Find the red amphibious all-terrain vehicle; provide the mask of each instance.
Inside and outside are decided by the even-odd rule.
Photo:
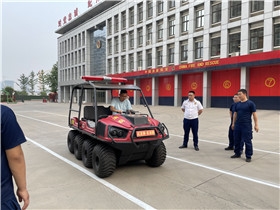
[[[148,166],[157,167],[163,164],[166,158],[166,148],[162,140],[169,138],[169,133],[165,124],[158,121],[153,116],[146,100],[141,90],[138,86],[124,84],[127,80],[123,78],[100,76],[83,76],[82,78],[86,82],[74,86],[71,95],[68,122],[71,129],[68,134],[67,143],[69,151],[74,154],[77,159],[82,160],[85,166],[93,169],[95,174],[99,177],[104,178],[110,176],[114,171],[118,165],[122,165],[131,161],[144,160]],[[137,104],[142,104],[146,111],[137,112],[133,111],[133,114],[122,113],[113,115],[109,108],[110,100],[117,91],[126,90],[130,93],[130,99],[136,99]],[[85,104],[84,101],[92,101],[92,104]]]

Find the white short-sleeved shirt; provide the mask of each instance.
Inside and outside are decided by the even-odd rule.
[[[199,100],[194,99],[194,101],[189,101],[189,99],[188,99],[186,100],[182,103],[181,109],[185,109],[184,116],[184,118],[189,119],[194,119],[198,118],[198,111],[203,109],[203,107]]]
[[[113,98],[111,102],[111,107],[112,105],[115,109],[119,110],[123,110],[121,111],[125,112],[129,110],[132,110],[132,107],[130,101],[127,99],[125,99],[125,100],[121,102],[119,98]],[[116,112],[113,112],[113,114],[116,114]]]

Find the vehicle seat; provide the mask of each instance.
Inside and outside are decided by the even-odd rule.
[[[95,107],[91,106],[85,106],[84,109],[84,117],[85,119],[95,121]],[[109,106],[108,108],[107,106],[107,108],[103,106],[97,106],[97,113],[98,119],[106,117],[109,115],[112,115],[112,113]]]

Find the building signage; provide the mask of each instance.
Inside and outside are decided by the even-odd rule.
[[[63,19],[58,20],[58,27],[60,27],[68,22],[72,20],[72,18],[77,17],[78,15],[78,8],[76,8],[73,13],[73,16],[72,13],[70,13],[66,16],[63,17]]]
[[[58,20],[58,27],[61,27],[62,26],[73,19],[73,18],[78,16],[78,8],[76,8],[73,13],[72,15],[71,11],[66,17],[65,15],[62,19]],[[95,5],[102,2],[105,0],[88,0],[87,4],[88,6],[88,8],[95,6],[97,6]]]

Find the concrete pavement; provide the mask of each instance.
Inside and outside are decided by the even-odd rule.
[[[28,187],[31,199],[29,209],[154,209],[279,209],[279,115],[278,111],[257,110],[260,130],[258,134],[254,132],[254,153],[251,163],[246,163],[244,155],[239,159],[230,159],[233,152],[224,150],[228,143],[227,133],[230,120],[227,109],[217,108],[206,108],[199,119],[199,145],[200,151],[195,151],[190,140],[188,149],[177,149],[182,144],[183,134],[182,124],[183,114],[179,107],[159,106],[151,106],[154,117],[165,123],[169,129],[170,137],[165,143],[168,155],[166,161],[161,167],[153,168],[147,167],[143,161],[118,167],[111,177],[100,179],[93,174],[92,169],[88,169],[69,152],[66,144],[66,140],[69,129],[67,123],[69,104],[56,103],[24,102],[26,103],[8,104],[15,112],[18,120],[28,140],[23,146],[27,165]],[[143,111],[143,107],[136,105],[133,110]]]

